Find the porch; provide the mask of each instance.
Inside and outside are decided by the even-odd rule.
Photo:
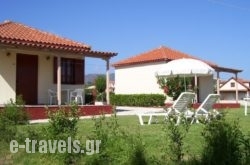
[[[117,53],[92,50],[91,46],[46,32],[15,22],[8,21],[1,24],[0,31],[1,32],[0,39],[0,104],[6,104],[11,99],[15,101],[17,97],[21,95],[24,101],[28,105],[38,105],[33,107],[38,107],[41,105],[56,104],[57,106],[66,105],[73,100],[69,100],[70,92],[76,89],[84,89],[85,83],[84,77],[85,73],[85,58],[87,57],[101,59],[106,63],[106,68],[104,72],[106,73],[106,89],[109,89],[109,83],[110,59],[118,54]],[[52,99],[47,95],[49,89],[53,89],[56,94]],[[109,104],[109,91],[106,91],[107,104]],[[84,93],[83,91],[81,99],[84,100]],[[51,99],[55,100],[52,104]],[[85,103],[82,100],[81,105]]]

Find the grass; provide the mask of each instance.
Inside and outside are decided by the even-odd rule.
[[[165,143],[166,138],[163,130],[164,124],[161,123],[141,126],[137,116],[118,116],[118,122],[121,128],[130,133],[135,134],[140,134],[142,138],[142,141],[145,146],[146,154],[150,156],[161,157],[161,149]],[[0,142],[1,149],[0,152],[0,163],[6,161],[10,161],[14,164],[39,164],[61,164],[55,159],[51,158],[51,160],[46,157],[42,154],[37,153],[31,154],[27,154],[24,149],[15,154],[11,154],[9,150],[9,146],[2,142]],[[193,124],[184,140],[184,146],[186,150],[196,156],[200,154],[202,147],[203,143],[203,139],[201,135],[201,131],[203,130],[204,126],[203,124]],[[239,120],[239,124],[241,129],[244,134],[248,134],[250,131],[249,123],[250,117],[250,113],[248,116],[244,116],[244,107],[238,109],[226,110],[226,120],[230,121]],[[78,127],[78,137],[80,137],[83,143],[91,133],[94,128],[94,121],[90,119],[79,120]],[[18,131],[23,131],[29,129],[40,129],[48,124],[31,124],[33,125],[18,126]]]

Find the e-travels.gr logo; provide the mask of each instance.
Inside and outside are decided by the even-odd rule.
[[[99,149],[101,142],[101,140],[86,140],[86,142],[85,149],[81,149],[81,145],[79,140],[74,140],[72,141],[71,137],[68,137],[67,140],[31,140],[28,138],[25,139],[25,144],[19,145],[19,144],[16,140],[12,140],[10,143],[10,152],[13,153],[17,153],[19,149],[25,149],[26,153],[33,153],[37,152],[42,153],[57,153],[55,152],[63,153],[67,153],[65,152],[72,153],[80,153],[88,155],[92,155],[96,153],[99,153]]]

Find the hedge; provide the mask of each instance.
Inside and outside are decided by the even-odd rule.
[[[166,98],[164,95],[160,94],[112,94],[110,97],[110,102],[112,105],[121,106],[139,106],[144,107],[159,106],[163,106]]]

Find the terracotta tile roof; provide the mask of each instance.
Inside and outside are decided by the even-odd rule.
[[[250,81],[248,80],[246,80],[239,78],[236,80],[236,78],[232,77],[230,78],[229,79],[224,81],[222,79],[220,83],[221,83],[220,88],[221,88],[227,84],[230,80],[235,80],[233,81],[237,82],[244,87],[249,91],[250,91],[250,87],[249,87],[243,83],[249,83]],[[230,89],[228,90],[222,90],[225,91],[233,91]]]
[[[10,21],[5,21],[4,23],[0,23],[0,44],[11,45],[30,47],[37,48],[44,48],[53,50],[68,51],[75,53],[88,53],[94,55],[103,55],[112,56],[116,55],[116,53],[106,52],[92,51],[90,46],[87,45],[83,43],[78,42],[65,38],[58,36],[54,34],[43,31],[24,25],[23,24]]]
[[[243,78],[238,78],[237,80],[242,83],[249,83],[250,81],[250,80],[242,79]]]
[[[178,59],[183,58],[189,58],[198,59],[198,58],[192,56],[170,48],[164,46],[160,46],[160,47],[144,53],[131,57],[113,64],[114,67],[127,66],[137,64],[148,63],[153,62],[166,61]],[[201,60],[204,62],[212,66],[216,66],[216,64],[207,61]]]

